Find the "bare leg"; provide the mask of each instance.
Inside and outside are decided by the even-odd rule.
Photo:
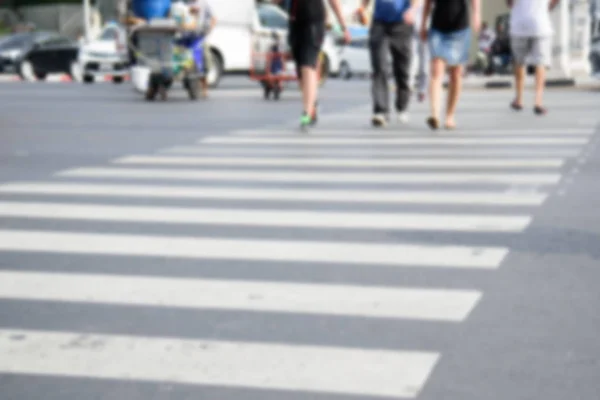
[[[304,110],[308,116],[313,116],[315,109],[315,103],[317,98],[318,82],[318,74],[316,68],[308,66],[302,66],[302,78],[301,83],[303,98],[303,102]]]
[[[430,98],[431,118],[435,120],[436,122],[439,121],[439,117],[441,112],[441,107],[442,81],[444,74],[445,67],[445,63],[442,59],[436,58],[431,61],[431,80],[429,90]]]
[[[515,105],[519,106],[523,106],[523,95],[524,91],[525,79],[526,69],[524,65],[515,65],[515,88],[516,90]]]
[[[535,91],[535,106],[543,107],[543,97],[545,85],[546,70],[544,65],[538,65],[536,68]]]
[[[450,67],[450,78],[448,94],[447,99],[447,106],[445,126],[448,128],[454,128],[456,124],[455,123],[455,114],[458,102],[462,87],[463,67],[460,65]]]

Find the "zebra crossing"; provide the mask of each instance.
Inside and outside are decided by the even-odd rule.
[[[374,325],[394,331],[398,321],[414,324],[436,324],[436,336],[468,319],[486,293],[479,287],[400,284],[394,282],[360,283],[345,279],[345,273],[376,274],[384,270],[401,280],[408,271],[493,274],[511,254],[505,243],[485,246],[468,241],[476,236],[520,235],[531,225],[535,211],[555,192],[565,172],[593,136],[594,129],[549,127],[526,130],[506,129],[459,131],[433,136],[418,133],[377,135],[357,129],[324,128],[308,138],[285,129],[249,130],[205,137],[190,145],[161,149],[154,154],[131,154],[113,160],[107,165],[77,167],[58,172],[49,180],[0,183],[0,302],[19,302],[38,309],[26,325],[0,319],[0,374],[102,379],[148,382],[276,391],[283,400],[290,393],[305,393],[309,399],[328,394],[358,398],[417,398],[445,355],[441,349],[426,345],[415,348],[398,333],[394,344],[378,342],[376,330],[372,339],[358,338],[358,331]],[[176,332],[189,321],[170,319],[172,334],[143,334],[135,327],[150,310],[167,313],[184,310],[207,335]],[[131,319],[129,329],[84,323],[98,312],[99,305],[111,316],[121,310]],[[57,312],[75,307],[78,312],[48,324],[35,322],[47,303]],[[463,234],[461,243],[437,242],[435,234],[428,240],[404,240],[415,232]],[[228,325],[213,327],[205,312],[229,313]],[[192,265],[188,276],[178,275],[172,264],[184,260]],[[309,272],[332,267],[330,280]],[[62,267],[50,268],[39,260],[60,260]],[[207,273],[206,264],[218,263],[219,273]],[[113,265],[112,272],[95,268],[99,265]],[[302,320],[290,328],[280,321]],[[320,328],[329,321],[335,329]]]

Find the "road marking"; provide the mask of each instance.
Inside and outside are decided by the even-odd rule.
[[[193,259],[213,259],[257,261],[288,262],[323,263],[394,266],[497,269],[508,252],[507,248],[387,244],[367,244],[350,242],[260,240],[226,239],[199,237],[148,236],[138,235],[110,234],[93,234],[77,232],[57,232],[6,230],[0,230],[0,251],[21,251],[59,253],[182,258]]]
[[[260,282],[215,280],[159,278],[155,277],[128,277],[113,275],[98,275],[13,272],[0,272],[0,298],[43,301],[98,303],[146,306],[238,310],[379,318],[391,318],[433,321],[459,322],[466,319],[481,297],[481,292],[468,290],[449,290],[414,288],[396,288],[314,284],[296,284],[276,282]]]
[[[136,206],[120,206],[68,203],[48,203],[0,202],[0,216],[11,217],[126,222],[155,223],[242,225],[271,227],[339,229],[396,230],[498,232],[523,232],[531,222],[531,218],[527,216],[503,216],[464,214],[455,214],[383,213],[311,211],[261,210],[222,209],[216,208],[179,208]]]
[[[462,158],[452,159],[353,159],[327,158],[261,158],[239,157],[192,157],[170,156],[145,156],[137,155],[124,157],[116,160],[114,164],[135,165],[168,165],[209,166],[213,165],[224,166],[267,166],[300,167],[340,167],[356,169],[369,168],[402,167],[427,168],[500,168],[504,169],[517,168],[559,168],[565,163],[560,159],[491,159],[487,158],[473,159],[466,159]]]
[[[379,148],[375,149],[370,147],[351,149],[344,148],[335,150],[319,148],[262,147],[242,147],[214,145],[200,145],[196,146],[180,146],[169,148],[159,151],[160,154],[177,154],[237,156],[256,156],[275,155],[286,158],[291,157],[314,157],[321,156],[345,159],[349,157],[398,157],[402,156],[423,157],[448,156],[455,157],[483,157],[495,156],[506,157],[510,161],[510,157],[525,156],[531,159],[538,157],[577,157],[582,147],[573,147],[542,149],[537,148],[525,149],[516,147],[494,148],[485,148],[479,149],[475,152],[471,149],[457,148],[453,149],[443,148],[434,149],[430,148],[422,149],[400,149]]]
[[[521,127],[512,129],[462,129],[444,134],[445,137],[480,136],[484,137],[493,136],[522,136],[545,135],[558,136],[562,135],[569,136],[579,135],[590,136],[594,134],[594,128],[548,128],[526,129]],[[368,138],[372,138],[376,142],[380,138],[373,138],[374,135],[389,134],[395,137],[404,138],[410,135],[410,137],[423,137],[423,131],[411,130],[399,132],[397,129],[374,129],[370,127],[363,129],[349,129],[319,128],[315,130],[314,135],[320,138],[328,136],[356,136]],[[254,129],[236,130],[231,133],[232,136],[288,136],[294,133],[293,129],[270,128],[268,129]]]
[[[317,136],[304,137],[292,136],[287,137],[253,137],[231,136],[209,136],[199,140],[199,143],[222,144],[250,144],[273,145],[306,145],[310,146],[333,145],[385,146],[394,145],[442,145],[465,146],[484,145],[482,146],[497,145],[582,145],[588,143],[589,138],[553,138],[541,137],[517,138],[513,137],[509,138],[458,138],[426,137],[404,138],[400,137],[388,138],[381,138],[373,139],[372,137],[356,138],[347,137],[339,138],[325,138]]]
[[[148,179],[226,181],[290,182],[315,183],[358,183],[369,184],[392,183],[406,183],[425,184],[429,183],[452,184],[513,184],[517,183],[544,184],[557,184],[560,180],[560,174],[548,173],[508,174],[490,173],[353,173],[276,171],[246,170],[235,171],[225,170],[164,169],[102,168],[77,168],[57,173],[56,176],[69,177],[132,179]]]
[[[358,203],[389,204],[445,204],[499,206],[538,206],[545,202],[547,195],[539,192],[508,194],[502,192],[436,191],[342,190],[328,189],[304,189],[298,188],[280,189],[268,188],[206,187],[176,186],[130,185],[30,182],[26,183],[13,183],[0,185],[0,193],[53,196],[108,197],[119,197],[195,199],[252,200],[289,202]]]
[[[76,333],[14,330],[0,330],[0,372],[14,374],[28,374],[106,379],[149,381],[262,389],[336,393],[350,395],[403,397],[415,398],[427,380],[439,357],[438,353],[398,351],[366,350],[319,346],[301,346],[201,340],[190,340]]]

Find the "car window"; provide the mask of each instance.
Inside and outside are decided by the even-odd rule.
[[[49,48],[63,46],[67,46],[71,44],[71,43],[70,39],[64,37],[54,36],[55,37],[51,37],[47,38],[40,43],[42,48]]]
[[[32,38],[30,34],[15,34],[3,39],[0,43],[0,48],[3,49],[16,48],[20,48],[27,45],[31,42]]]
[[[99,38],[99,40],[106,41],[110,40],[114,40],[118,38],[118,33],[117,29],[113,27],[109,27],[104,30]]]
[[[366,38],[362,38],[358,39],[354,39],[350,42],[349,46],[353,48],[363,49],[367,49],[368,47],[368,39]]]
[[[288,20],[286,14],[279,9],[275,6],[269,5],[262,5],[258,7],[258,14],[261,27],[272,29],[288,29]]]

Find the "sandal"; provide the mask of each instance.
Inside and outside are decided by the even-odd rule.
[[[426,121],[427,125],[433,130],[437,130],[439,127],[439,122],[437,118],[433,117],[429,117]]]
[[[517,103],[515,99],[510,105],[511,108],[516,111],[521,111],[523,108],[523,106]]]
[[[537,115],[541,116],[547,114],[547,110],[545,107],[539,106],[535,106],[534,109],[534,113]]]

